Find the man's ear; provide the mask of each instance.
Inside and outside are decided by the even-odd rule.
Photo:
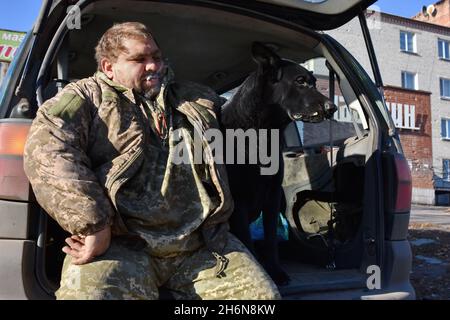
[[[276,82],[280,80],[282,76],[281,65],[281,58],[274,52],[269,48],[260,42],[253,42],[252,47],[252,56],[254,60],[258,65],[258,67],[262,69],[263,73],[268,73],[270,76],[272,81]]]
[[[113,79],[113,71],[112,64],[107,58],[103,58],[101,61],[101,66],[103,73],[105,73],[109,79]]]

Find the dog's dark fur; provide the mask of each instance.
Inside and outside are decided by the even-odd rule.
[[[253,58],[258,64],[257,71],[251,74],[243,83],[235,94],[222,108],[220,117],[222,128],[233,129],[280,129],[280,138],[284,128],[293,120],[299,120],[315,122],[331,117],[336,108],[332,102],[315,89],[315,79],[311,72],[293,62],[283,60],[268,48],[259,43],[254,43],[252,49]],[[231,191],[235,202],[235,209],[230,220],[231,231],[255,254],[248,225],[263,212],[264,240],[264,257],[260,253],[258,258],[274,281],[279,285],[287,284],[289,280],[287,273],[283,271],[280,265],[278,255],[277,237],[276,233],[282,195],[283,163],[280,150],[277,150],[280,166],[278,172],[274,175],[260,175],[260,164],[227,164],[227,168]]]

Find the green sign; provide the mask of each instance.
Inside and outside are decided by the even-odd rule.
[[[0,61],[11,62],[15,54],[17,49],[24,38],[26,33],[7,30],[0,30]]]

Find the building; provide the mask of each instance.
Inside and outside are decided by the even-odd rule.
[[[424,6],[421,12],[414,16],[412,19],[421,21],[440,25],[450,27],[450,0],[441,0],[430,6]]]
[[[397,126],[404,150],[410,164],[413,177],[413,202],[427,204],[449,204],[450,196],[450,39],[450,27],[373,11],[368,11],[366,15],[385,88],[385,97],[393,119]],[[364,67],[368,74],[372,76],[372,71],[358,19],[354,19],[345,25],[328,33],[346,47]],[[439,7],[438,12],[448,7],[449,0],[438,2]],[[436,13],[434,17],[446,16]]]

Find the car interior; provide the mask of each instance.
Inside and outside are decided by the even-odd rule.
[[[370,263],[364,250],[363,234],[365,219],[365,189],[370,176],[365,167],[373,151],[374,132],[371,119],[338,62],[320,40],[318,35],[300,27],[286,26],[251,17],[204,7],[193,7],[171,3],[149,3],[117,0],[96,2],[84,8],[80,30],[72,29],[55,36],[53,50],[49,50],[40,67],[37,83],[38,105],[53,96],[68,83],[94,74],[97,68],[94,56],[95,45],[105,30],[115,23],[127,21],[139,21],[149,26],[178,80],[198,82],[210,86],[220,94],[231,94],[256,66],[251,57],[251,45],[254,40],[262,42],[277,52],[280,56],[297,62],[314,72],[323,94],[332,96],[339,108],[333,119],[317,123],[291,123],[284,132],[283,156],[285,167],[283,186],[286,200],[283,213],[289,223],[289,240],[280,242],[280,251],[283,264],[293,280],[300,280],[280,289],[286,294],[306,290],[330,290],[365,286],[366,276],[364,267]],[[42,213],[36,234],[38,238],[37,273],[50,290],[55,290],[58,286],[62,262],[64,257],[61,248],[67,235],[54,221]]]

